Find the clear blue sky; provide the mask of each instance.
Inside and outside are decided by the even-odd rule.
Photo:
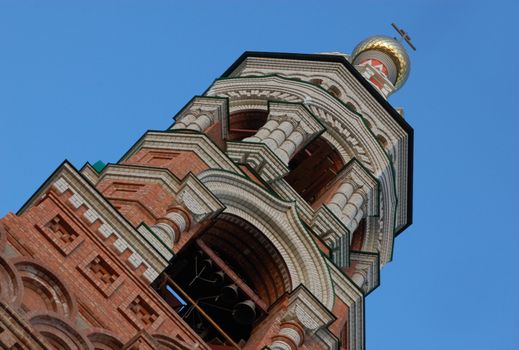
[[[304,1],[207,1],[180,5],[180,1],[16,1],[0,1],[0,162],[0,216],[19,207],[66,157],[79,168],[86,161],[115,161],[148,129],[165,129],[172,117],[193,95],[202,93],[244,50],[296,52],[351,51],[355,44],[371,34],[393,34],[389,23],[396,22],[410,33],[419,51],[411,53],[413,69],[407,84],[390,99],[394,106],[404,106],[407,119],[415,129],[415,157],[414,224],[396,240],[394,259],[382,272],[382,285],[367,298],[367,350],[519,349],[519,292],[517,251],[519,244],[517,191],[519,136],[519,61],[517,17],[519,10],[515,1]]]

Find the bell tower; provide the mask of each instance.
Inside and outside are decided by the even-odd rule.
[[[261,349],[284,350],[325,349],[364,350],[364,299],[380,284],[380,269],[392,259],[394,238],[412,223],[412,184],[413,130],[386,98],[404,85],[410,70],[410,58],[398,40],[378,35],[362,41],[350,56],[342,53],[304,54],[245,52],[202,95],[193,97],[174,117],[173,125],[162,131],[147,131],[117,162],[86,164],[78,169],[65,160],[17,213],[10,213],[0,220],[0,347],[18,349]]]

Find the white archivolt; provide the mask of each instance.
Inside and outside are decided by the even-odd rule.
[[[302,284],[330,311],[334,302],[332,281],[326,264],[317,247],[301,222],[296,212],[295,203],[283,201],[275,197],[256,184],[245,178],[225,171],[212,169],[204,171],[196,177],[226,206],[225,212],[239,217],[253,225],[267,237],[279,251],[286,264],[290,274],[292,289]]]
[[[231,109],[242,101],[249,105],[259,105],[261,101],[280,101],[301,103],[307,99],[306,107],[322,122],[327,126],[327,132],[322,135],[339,149],[345,163],[353,156],[359,161],[380,181],[382,212],[380,221],[375,232],[367,232],[362,250],[380,252],[382,265],[391,259],[394,225],[395,225],[394,214],[397,209],[397,197],[399,182],[394,177],[389,159],[382,148],[359,117],[326,91],[309,83],[287,79],[277,76],[263,76],[259,77],[242,77],[217,80],[207,92],[209,96],[229,97]],[[400,202],[400,209],[405,208]]]

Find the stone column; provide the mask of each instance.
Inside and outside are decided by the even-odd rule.
[[[189,129],[198,131],[202,132],[214,122],[209,115],[203,114],[196,116],[192,114],[188,114],[179,121],[173,125],[172,129]]]
[[[309,135],[302,126],[300,121],[291,119],[292,120],[281,120],[281,121],[270,119],[266,123],[254,136],[243,139],[244,142],[260,142],[265,144],[282,160],[284,164],[288,164],[290,159],[300,148]]]
[[[341,185],[328,204],[329,209],[343,222],[350,232],[354,232],[358,226],[365,213],[364,212],[363,207],[365,200],[364,196],[360,188],[356,188],[351,184],[346,182]]]
[[[269,347],[273,350],[296,350],[303,344],[304,340],[304,329],[298,322],[294,321],[286,321],[280,324],[280,329],[277,335],[273,337],[273,341]]]
[[[190,214],[184,209],[180,206],[174,206],[168,210],[168,212],[165,217],[159,219],[157,224],[152,226],[151,228],[156,235],[167,245],[171,247],[179,240],[181,234],[189,229],[192,219]]]

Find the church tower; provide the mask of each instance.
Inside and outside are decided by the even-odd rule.
[[[364,350],[364,300],[379,284],[380,269],[392,259],[394,238],[411,224],[413,129],[386,99],[407,81],[411,61],[401,43],[386,36],[374,36],[358,44],[351,56],[340,53],[300,54],[246,52],[200,96],[195,96],[175,115],[173,124],[164,131],[149,130],[115,163],[86,164],[79,170],[65,160],[17,213],[10,213],[0,220],[0,349],[114,350],[119,349],[267,349],[278,350],[331,349]]]

